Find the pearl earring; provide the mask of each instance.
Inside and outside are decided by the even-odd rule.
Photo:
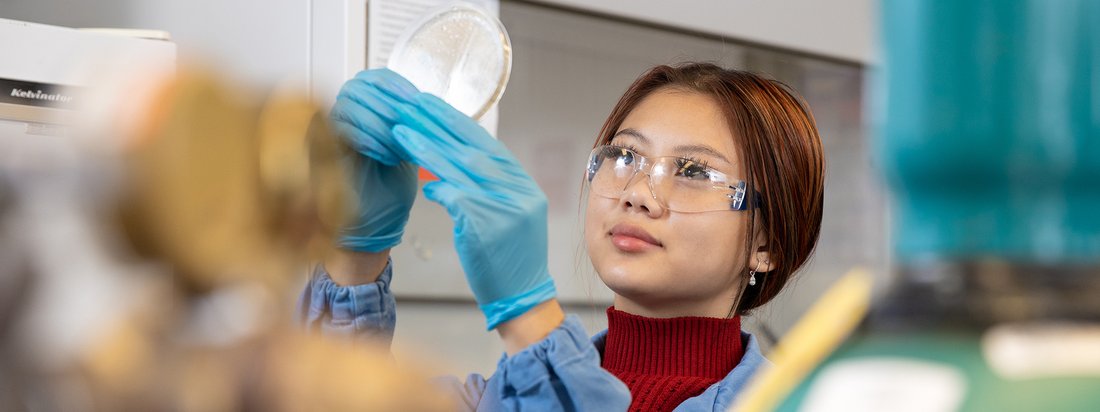
[[[756,274],[755,270],[751,270],[753,271],[750,271],[750,278],[748,284],[750,286],[755,286],[756,284],[756,279],[755,274]]]

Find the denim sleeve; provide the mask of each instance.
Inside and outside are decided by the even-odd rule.
[[[495,374],[487,380],[480,375],[469,375],[464,384],[453,378],[444,383],[460,395],[462,402],[460,410],[495,411],[515,411],[526,410],[549,411],[626,411],[631,400],[628,388],[619,380],[601,367],[599,354],[585,332],[578,318],[571,314],[562,324],[541,341],[510,357],[505,356],[500,360]]]
[[[329,336],[345,337],[355,340],[371,340],[382,343],[388,347],[392,342],[396,321],[396,301],[389,287],[392,276],[392,261],[388,261],[386,266],[377,281],[367,284],[347,286],[340,286],[334,282],[321,264],[316,265],[299,300],[297,318],[300,325],[307,330]]]

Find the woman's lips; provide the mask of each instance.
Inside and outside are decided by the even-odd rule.
[[[626,224],[617,224],[610,230],[611,241],[614,246],[623,252],[634,253],[643,252],[655,248],[662,247],[662,244],[655,238],[643,229],[637,226]]]

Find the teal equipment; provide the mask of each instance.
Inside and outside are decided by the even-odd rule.
[[[879,300],[861,329],[790,394],[779,410],[966,410],[971,411],[1100,410],[1100,217],[1100,2],[1085,0],[900,0],[881,2],[884,66],[873,77],[872,110],[877,127],[875,140],[879,161],[895,197],[894,249],[898,275],[885,298]]]

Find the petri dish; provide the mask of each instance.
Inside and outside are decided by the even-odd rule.
[[[398,38],[387,63],[388,68],[404,76],[422,91],[435,94],[462,112],[475,119],[479,119],[501,98],[510,74],[512,59],[510,39],[501,22],[484,10],[471,4],[457,3],[435,10],[413,25]]]

